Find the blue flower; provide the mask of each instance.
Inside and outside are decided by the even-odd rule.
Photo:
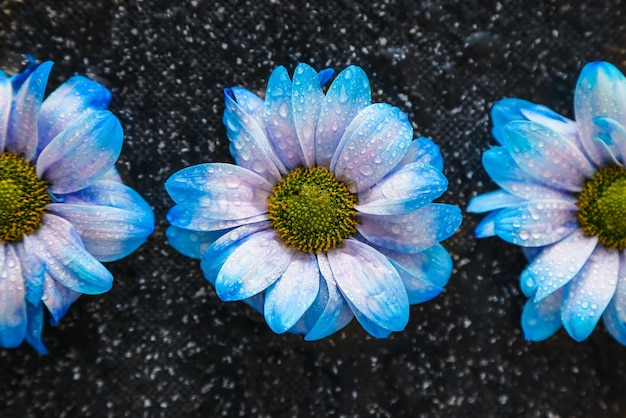
[[[80,294],[98,294],[108,291],[112,285],[112,274],[100,263],[120,259],[135,250],[153,232],[154,220],[151,208],[134,190],[122,184],[115,167],[123,142],[123,132],[119,120],[106,108],[111,98],[110,92],[99,84],[81,76],[72,77],[42,101],[52,63],[47,62],[37,65],[31,64],[23,73],[10,77],[0,70],[0,347],[17,347],[24,339],[42,354],[47,351],[41,340],[45,306],[50,313],[53,325],[57,323]]]
[[[551,337],[562,325],[576,341],[587,339],[602,316],[608,331],[622,344],[626,343],[626,192],[626,80],[621,72],[608,62],[594,62],[586,65],[581,73],[576,87],[574,104],[575,122],[564,117],[543,106],[516,99],[506,99],[497,103],[492,110],[493,134],[499,145],[483,153],[483,164],[488,174],[501,189],[472,198],[468,208],[470,212],[490,212],[475,229],[477,237],[497,236],[508,242],[524,247],[530,263],[520,276],[521,287],[528,300],[522,314],[522,326],[527,340],[538,341]]]
[[[442,172],[442,159],[436,144],[425,138],[413,139],[413,129],[404,112],[387,104],[372,104],[369,82],[361,67],[348,67],[336,77],[325,93],[322,88],[332,76],[332,70],[317,72],[307,65],[299,64],[291,80],[285,68],[279,66],[270,76],[264,100],[246,89],[236,87],[225,89],[226,110],[223,119],[236,165],[213,163],[188,167],[174,174],[165,185],[176,205],[169,211],[167,237],[175,249],[188,256],[201,259],[201,269],[223,301],[243,300],[261,312],[274,333],[290,332],[304,334],[307,340],[319,339],[338,331],[355,317],[368,333],[383,338],[406,327],[409,316],[409,305],[427,301],[441,293],[452,271],[451,257],[439,242],[451,236],[461,223],[460,210],[455,206],[431,203],[447,189],[447,181]]]

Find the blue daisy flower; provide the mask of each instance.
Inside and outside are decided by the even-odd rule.
[[[470,212],[490,212],[475,229],[477,237],[497,236],[508,242],[524,247],[530,263],[520,276],[521,289],[529,299],[522,313],[522,326],[527,340],[538,341],[551,337],[562,325],[576,341],[586,340],[602,317],[609,332],[622,344],[626,344],[626,195],[626,79],[617,68],[607,62],[592,62],[583,68],[576,87],[574,105],[575,121],[570,120],[543,106],[517,99],[506,99],[497,103],[492,110],[493,134],[499,145],[483,153],[483,164],[488,174],[501,189],[472,198],[468,208]]]
[[[372,104],[369,81],[361,67],[350,66],[338,75],[325,92],[322,88],[334,74],[332,70],[317,72],[308,65],[299,64],[292,80],[284,67],[278,67],[270,76],[264,99],[241,87],[226,88],[224,122],[236,165],[217,163],[203,164],[179,170],[166,183],[166,189],[176,204],[169,212],[167,236],[174,248],[188,256],[201,259],[201,269],[223,301],[243,300],[261,312],[274,333],[290,332],[304,334],[307,340],[319,339],[338,331],[356,317],[365,330],[375,336],[383,338],[407,326],[410,305],[427,301],[441,293],[452,271],[451,257],[439,242],[451,236],[462,223],[458,207],[431,202],[446,190],[448,183],[442,172],[442,159],[437,145],[425,138],[413,139],[413,129],[404,112],[387,104]]]
[[[0,70],[0,269],[0,347],[17,347],[24,339],[42,354],[47,351],[41,340],[45,306],[50,314],[53,325],[57,323],[80,294],[99,294],[107,291],[112,287],[113,275],[100,263],[119,259],[133,252],[153,232],[154,220],[151,208],[134,190],[122,184],[115,167],[122,146],[123,132],[119,120],[106,109],[112,95],[102,85],[80,76],[72,77],[42,101],[52,63],[46,62],[39,65],[32,64],[22,73],[9,77]]]

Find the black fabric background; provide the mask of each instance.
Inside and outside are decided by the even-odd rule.
[[[26,344],[14,350],[0,350],[0,417],[132,417],[285,416],[614,417],[626,416],[626,348],[614,341],[600,325],[586,342],[575,343],[562,331],[544,343],[525,343],[518,323],[525,298],[518,289],[518,277],[526,262],[520,249],[496,239],[474,240],[472,230],[480,217],[466,214],[461,231],[444,243],[454,257],[455,269],[445,293],[429,303],[412,307],[407,330],[383,341],[370,338],[355,322],[337,334],[320,342],[304,342],[300,336],[273,334],[256,313],[242,303],[222,303],[201,274],[198,262],[179,255],[164,240],[165,214],[172,203],[162,187],[165,180],[180,168],[203,162],[231,161],[222,122],[223,88],[237,84],[262,93],[271,70],[281,64],[292,70],[298,62],[340,70],[351,63],[362,66],[370,77],[374,100],[393,104],[408,113],[417,134],[430,137],[441,147],[451,188],[440,200],[465,207],[471,195],[495,189],[480,165],[481,152],[491,145],[489,111],[494,102],[508,95],[543,103],[571,118],[573,93],[578,73],[586,61],[607,59],[626,71],[626,13],[624,0],[605,2],[445,0],[441,2],[385,1],[314,1],[100,0],[80,2],[65,0],[0,0],[0,66],[9,72],[20,68],[21,54],[30,53],[38,60],[55,60],[51,89],[73,74],[86,74],[113,90],[111,109],[123,122],[126,140],[118,166],[125,179],[150,202],[158,219],[156,231],[137,253],[108,266],[116,278],[113,290],[104,295],[80,298],[57,327],[46,326],[43,336],[51,354],[42,357]]]

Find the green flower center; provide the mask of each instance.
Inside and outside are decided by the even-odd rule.
[[[357,201],[356,195],[351,194],[346,184],[340,182],[327,168],[321,167],[295,168],[274,187],[268,201],[268,216],[273,226],[285,244],[294,247],[297,251],[312,253],[326,252],[333,248],[339,247],[346,239],[356,234],[356,211],[354,207]]]
[[[597,236],[600,244],[606,247],[622,250],[626,247],[626,168],[614,165],[610,165],[599,169],[594,175],[584,186],[578,196],[577,205],[579,209],[577,216],[582,229],[590,236]]]
[[[0,241],[12,241],[19,240],[25,235],[31,234],[41,226],[42,218],[46,207],[51,201],[51,197],[47,192],[48,184],[37,176],[34,165],[26,161],[22,155],[18,155],[7,152],[3,152],[0,156]]]

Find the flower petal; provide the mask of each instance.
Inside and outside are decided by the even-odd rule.
[[[380,215],[387,215],[400,214],[415,210],[434,200],[443,194],[447,188],[448,184],[446,177],[438,170],[432,166],[418,163],[410,163],[390,173],[372,187],[359,193],[358,199],[359,203],[354,207],[358,212]]]
[[[593,119],[593,129],[592,134],[593,136],[599,144],[604,144],[619,163],[623,165],[626,164],[626,127],[619,122],[611,118],[601,117]]]
[[[38,147],[38,153],[57,135],[69,127],[86,114],[94,110],[105,110],[111,100],[111,92],[101,84],[82,76],[73,76],[51,93],[42,103],[38,121],[39,142]]]
[[[316,298],[319,291],[320,275],[315,255],[308,253],[295,252],[291,261],[278,280],[268,287],[265,293],[264,315],[266,321],[272,330],[278,334],[283,333],[293,327],[304,314]]]
[[[13,91],[10,79],[0,71],[0,151],[4,151],[7,136],[13,96]]]
[[[198,231],[179,228],[175,226],[171,226],[166,229],[165,234],[170,245],[180,253],[190,258],[201,259],[204,253],[212,243],[224,234],[224,231]]]
[[[616,288],[619,269],[619,253],[614,250],[608,250],[598,245],[582,269],[570,282],[565,288],[564,301],[561,313],[561,317],[564,327],[575,340],[581,341],[587,338],[592,332],[614,294]]]
[[[611,334],[615,338],[621,343],[626,345],[626,254],[622,251],[620,254],[620,267],[616,289],[611,301],[607,307],[603,316],[605,325]]]
[[[60,284],[80,293],[89,294],[99,294],[107,291],[112,287],[113,278],[110,272],[85,249],[81,240],[71,223],[57,216],[50,214],[44,214],[42,227],[32,234],[24,237],[26,251],[36,254],[45,264],[47,273]]]
[[[359,214],[360,223],[356,227],[366,240],[376,245],[392,250],[407,253],[417,253],[431,247],[439,242],[448,238],[459,228],[462,218],[460,209],[456,206],[444,204],[428,204],[414,211],[396,215],[377,215]]]
[[[166,181],[165,188],[175,202],[191,210],[200,206],[205,213],[210,213],[210,219],[222,219],[226,220],[246,218],[262,214],[267,212],[267,198],[273,187],[264,178],[249,170],[232,164],[212,163],[184,168],[173,175]]]
[[[443,171],[443,158],[441,155],[439,147],[435,143],[429,139],[424,137],[418,137],[411,142],[403,158],[401,159],[396,168],[397,169],[411,163],[419,163],[431,165],[440,171]]]
[[[265,114],[264,114],[266,130],[273,146],[280,159],[289,170],[305,165],[304,155],[300,144],[294,123],[292,108],[292,82],[287,71],[283,66],[279,66],[272,73],[268,81],[265,100]]]
[[[20,345],[24,339],[27,327],[27,310],[25,298],[25,288],[22,273],[21,263],[11,245],[3,244],[0,250],[0,266],[2,269],[0,276],[0,346],[6,348],[11,348]]]
[[[538,302],[566,284],[576,275],[586,262],[596,247],[598,241],[598,237],[587,237],[582,229],[578,229],[560,241],[544,248],[541,252],[521,274],[520,281],[522,289],[527,296],[535,294],[534,300]]]
[[[37,121],[42,101],[45,91],[48,79],[53,63],[48,61],[41,64],[32,72],[24,82],[16,93],[13,102],[13,106],[10,116],[6,141],[3,148],[15,154],[23,154],[26,161],[31,161],[36,154],[38,143],[38,138]]]
[[[70,289],[53,279],[50,275],[46,273],[44,281],[44,297],[42,298],[43,302],[52,316],[51,321],[52,325],[56,325],[66,313],[71,305],[77,300],[80,295],[81,294]]]
[[[354,316],[353,312],[338,288],[335,280],[326,254],[318,253],[317,260],[321,278],[318,296],[305,316],[305,321],[310,314],[314,319],[313,325],[309,326],[304,339],[308,341],[312,341],[324,338],[336,332],[346,326],[351,321]],[[319,312],[311,312],[317,307]]]
[[[285,246],[273,229],[258,232],[242,240],[226,260],[216,277],[215,286],[217,295],[224,301],[242,300],[250,297],[266,289],[278,279],[289,265],[293,256],[294,250]]]
[[[320,84],[320,78],[317,72],[307,64],[299,63],[295,70],[293,78],[291,103],[292,107],[293,120],[299,143],[303,153],[306,166],[310,167],[315,165],[315,143],[316,131],[324,97]]]
[[[42,261],[36,255],[26,251],[23,241],[11,245],[12,246],[21,264],[22,274],[25,286],[25,299],[32,304],[36,304],[39,303],[43,295],[43,291],[45,267]]]
[[[47,350],[41,339],[41,331],[42,333],[44,319],[43,304],[40,302],[33,304],[27,302],[27,328],[25,336],[27,342],[41,354],[47,354]]]
[[[574,110],[580,134],[582,145],[589,156],[598,166],[603,166],[612,162],[609,154],[606,149],[598,144],[594,129],[594,119],[601,117],[614,119],[622,124],[626,124],[626,82],[624,75],[612,64],[605,62],[593,62],[586,65],[581,72],[575,91],[574,104]]]
[[[504,128],[503,141],[518,166],[528,174],[546,185],[575,192],[581,191],[584,179],[593,177],[595,169],[582,152],[564,136],[541,125],[531,122],[521,121],[508,123]]]
[[[505,147],[498,147],[485,151],[483,154],[482,160],[485,170],[495,183],[510,193],[524,199],[554,199],[569,200],[574,203],[575,199],[571,193],[554,189],[549,186],[538,181],[519,167],[509,152]]]
[[[365,331],[376,338],[386,338],[390,335],[392,331],[379,325],[371,320],[365,315],[361,312],[348,300],[347,301],[348,305],[353,312],[354,316]]]
[[[359,66],[349,66],[338,75],[330,86],[326,94],[321,108],[315,141],[316,164],[322,166],[328,166],[339,143],[346,129],[359,112],[371,104],[370,84],[366,74]]]
[[[224,89],[225,103],[226,108],[223,117],[223,122],[227,130],[227,135],[231,143],[230,150],[239,165],[256,173],[273,184],[281,180],[281,173],[286,174],[287,170],[276,154],[264,130],[253,117],[246,113],[244,108],[237,104],[232,89]]]
[[[342,294],[360,313],[376,325],[391,331],[402,331],[408,323],[409,313],[408,297],[402,281],[398,273],[385,256],[366,244],[350,239],[345,242],[343,247],[334,249],[327,253],[333,275]]]
[[[558,331],[561,326],[561,308],[564,289],[560,288],[543,299],[538,301],[531,297],[527,302],[522,313],[522,327],[526,340],[531,341],[542,341],[548,338]]]
[[[110,111],[98,110],[85,115],[54,138],[41,152],[37,160],[37,175],[50,183],[49,191],[53,193],[69,193],[82,189],[110,170],[117,160],[121,150],[123,139],[123,131],[119,120]]]
[[[404,156],[408,147],[412,140],[413,130],[406,114],[399,109],[383,103],[377,103],[367,107],[357,114],[346,130],[332,158],[330,168],[340,181],[344,182],[350,186],[353,192],[358,192],[374,185],[394,168]]]
[[[167,220],[173,225],[185,229],[201,231],[211,231],[227,229],[251,223],[263,221],[268,219],[266,214],[259,215],[237,219],[227,220],[210,218],[213,213],[212,209],[208,209],[200,207],[189,209],[179,205],[175,205],[167,212]]]
[[[519,205],[525,201],[521,198],[516,196],[504,190],[497,190],[472,197],[467,207],[467,212],[476,213],[482,213],[517,205]]]
[[[578,226],[576,215],[578,209],[575,204],[559,200],[539,200],[525,202],[520,205],[501,210],[495,222],[495,233],[504,240],[520,246],[541,246],[548,245],[560,240],[574,231]]]
[[[491,237],[496,235],[495,229],[496,221],[498,217],[502,211],[502,209],[498,209],[491,212],[484,217],[475,228],[475,238],[482,238]]]

